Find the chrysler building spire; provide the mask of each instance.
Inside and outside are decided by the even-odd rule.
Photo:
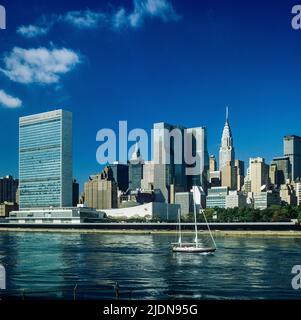
[[[226,120],[222,135],[221,144],[219,155],[219,162],[220,170],[225,166],[227,162],[231,162],[232,165],[234,165],[235,158],[235,154],[231,129],[229,123],[229,111],[227,106],[226,108]]]

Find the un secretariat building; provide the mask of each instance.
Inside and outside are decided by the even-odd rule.
[[[51,207],[65,207],[72,206],[72,113],[64,110],[57,110],[49,112],[19,118],[19,193],[19,203],[20,209]]]

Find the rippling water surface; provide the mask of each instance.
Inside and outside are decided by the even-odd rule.
[[[208,255],[172,253],[168,245],[176,240],[174,235],[136,235],[63,233],[26,233],[0,232],[0,263],[4,265],[7,271],[7,290],[5,295],[15,295],[27,297],[75,299],[100,299],[113,298],[117,295],[114,287],[117,281],[119,288],[120,299],[282,299],[301,299],[301,291],[293,290],[291,286],[292,275],[291,270],[293,265],[301,264],[301,239],[288,238],[254,237],[216,237],[218,248],[215,254]]]

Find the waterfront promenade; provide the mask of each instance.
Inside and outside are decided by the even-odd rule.
[[[3,231],[52,232],[73,232],[106,233],[162,233],[169,232],[167,233],[177,232],[178,228],[178,223],[115,223],[89,223],[67,224],[24,224],[0,223],[0,232]],[[273,235],[296,236],[301,236],[301,226],[293,222],[285,222],[265,223],[259,222],[261,223],[209,223],[212,232],[216,233],[236,235]],[[181,225],[183,232],[189,232],[194,230],[194,223],[183,223]],[[198,223],[198,230],[202,232],[206,232],[207,228],[206,223]]]

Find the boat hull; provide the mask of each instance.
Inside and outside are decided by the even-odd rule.
[[[208,247],[195,247],[180,246],[176,246],[172,247],[172,249],[173,252],[191,253],[208,253],[215,252],[216,250],[216,248]]]

